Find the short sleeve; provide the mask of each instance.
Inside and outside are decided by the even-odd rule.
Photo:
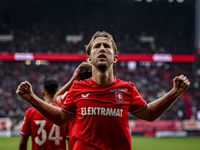
[[[145,100],[142,98],[137,90],[133,84],[133,89],[132,96],[131,105],[129,109],[130,114],[131,113],[135,113],[145,108],[147,104]]]
[[[63,105],[66,98],[66,94],[69,92],[67,90],[63,95],[61,95],[59,100],[60,100],[61,107]]]
[[[65,113],[73,114],[76,114],[76,105],[74,101],[73,94],[73,85],[63,98],[64,104],[63,102],[62,109]]]
[[[28,109],[25,114],[23,123],[20,133],[22,135],[30,135],[31,134],[30,127],[30,117],[31,119],[30,114],[31,114],[30,109]]]

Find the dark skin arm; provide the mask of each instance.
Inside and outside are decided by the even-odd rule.
[[[29,137],[29,135],[21,135],[21,137],[19,143],[19,150],[27,150],[27,144]]]
[[[160,117],[163,113],[167,111],[167,110],[177,99],[184,91],[186,91],[190,84],[190,82],[187,78],[186,76],[183,75],[177,76],[173,79],[173,84],[174,86],[167,94],[160,98],[148,104],[147,105],[144,109],[136,113],[131,114],[137,118],[148,121],[153,121]]]

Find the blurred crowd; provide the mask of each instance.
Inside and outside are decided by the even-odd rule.
[[[175,3],[154,2],[150,3],[139,3],[131,1],[89,1],[85,0],[77,1],[36,1],[32,0],[23,2],[19,0],[11,3],[8,1],[0,2],[0,35],[12,35],[14,40],[8,41],[0,40],[0,52],[12,53],[19,52],[46,53],[85,53],[85,44],[88,44],[91,37],[97,30],[102,31],[106,31],[112,34],[117,45],[118,49],[118,53],[144,53],[148,54],[153,53],[190,54],[195,54],[194,44],[195,14],[194,4],[192,0],[188,3],[179,4]],[[114,66],[115,76],[121,79],[133,82],[143,98],[148,102],[150,102],[162,96],[172,88],[172,81],[174,77],[181,74],[185,74],[191,82],[191,86],[159,120],[200,119],[200,70],[192,70],[192,64],[188,63],[177,64],[175,63],[148,63],[148,65],[142,62],[137,62],[136,68],[129,68],[128,62],[119,62]],[[32,84],[34,92],[41,98],[42,82],[47,79],[56,79],[61,87],[69,80],[72,75],[74,70],[81,62],[51,62],[47,65],[26,65],[24,62],[0,61],[0,117],[10,117],[15,124],[22,120],[25,112],[30,105],[18,97],[15,92],[20,82],[27,80]],[[74,40],[70,42],[66,41],[66,35],[80,35],[84,38],[79,41]],[[136,119],[129,114],[128,119]]]
[[[128,67],[128,62],[118,62],[114,67],[115,76],[119,78],[124,80],[133,82],[143,98],[149,103],[162,96],[168,92],[173,86],[173,78],[178,75],[185,74],[191,82],[191,86],[189,88],[161,118],[158,119],[165,120],[171,120],[194,119],[200,119],[197,115],[200,110],[200,70],[194,73],[191,72],[191,64],[168,64],[164,63],[160,64],[156,63],[152,63],[149,65],[145,65],[141,63],[137,63],[136,68],[132,68]],[[0,105],[0,117],[10,117],[14,123],[16,123],[23,119],[24,114],[27,108],[31,107],[27,102],[21,99],[17,96],[15,92],[18,86],[21,82],[26,80],[30,82],[33,87],[33,91],[41,98],[42,83],[48,79],[54,79],[58,81],[60,87],[64,85],[71,77],[75,69],[81,62],[51,62],[47,65],[27,65],[23,62],[14,62],[1,62],[0,67],[1,72],[0,73],[0,98],[1,96]],[[137,119],[129,115],[128,115],[129,119]]]

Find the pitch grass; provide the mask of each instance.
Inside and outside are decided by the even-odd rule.
[[[132,137],[132,150],[200,150],[200,138],[196,137],[178,138],[164,138],[146,137]]]
[[[136,136],[132,137],[132,150],[200,150],[200,138],[196,137],[180,138],[163,138],[147,137],[143,137]],[[5,138],[0,137],[0,150],[18,150],[18,146],[20,138],[21,137],[17,137]],[[26,150],[31,150],[31,138],[29,138],[28,145],[28,149]]]

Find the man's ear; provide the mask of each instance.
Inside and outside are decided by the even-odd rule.
[[[116,54],[114,57],[113,63],[116,63],[118,60],[118,56]]]
[[[87,61],[90,65],[91,63],[91,59],[90,55],[87,55]]]

